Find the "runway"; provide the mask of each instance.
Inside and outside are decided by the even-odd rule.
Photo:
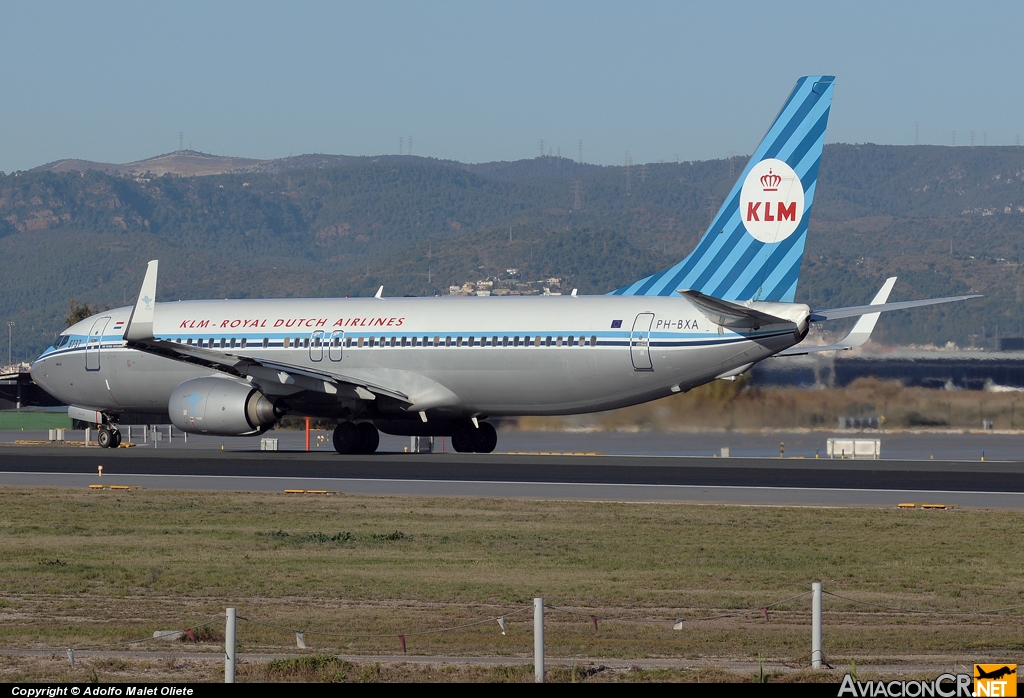
[[[329,453],[148,449],[103,450],[96,448],[7,446],[0,448],[0,485],[85,487],[96,484],[138,485],[145,488],[244,491],[324,490],[355,494],[548,498],[617,501],[666,501],[758,505],[893,506],[902,502],[954,504],[961,507],[1024,509],[1024,462],[871,460],[859,461],[798,458],[740,458],[478,454],[375,454],[371,456],[341,456]]]

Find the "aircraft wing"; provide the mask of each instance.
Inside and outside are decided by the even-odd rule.
[[[898,277],[889,277],[869,305],[814,311],[810,314],[809,321],[816,322],[861,316],[849,334],[840,341],[829,345],[797,345],[775,355],[778,356],[794,356],[820,352],[848,350],[862,346],[869,338],[882,312],[960,301],[980,297],[980,295],[971,295],[890,303],[885,303]]]
[[[409,396],[400,391],[360,379],[333,372],[318,370],[265,359],[181,344],[158,339],[153,336],[153,329],[158,262],[154,260],[149,263],[140,293],[124,333],[124,338],[129,348],[185,363],[202,366],[248,380],[255,380],[269,394],[288,394],[302,389],[373,401],[379,394],[411,405]]]

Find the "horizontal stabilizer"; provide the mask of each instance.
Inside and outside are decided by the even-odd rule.
[[[849,334],[837,343],[826,345],[798,345],[781,352],[775,356],[793,356],[830,351],[841,351],[859,347],[867,342],[882,312],[906,309],[959,301],[980,297],[980,295],[971,295],[891,303],[885,303],[898,277],[889,277],[869,305],[814,311],[809,319],[812,323],[859,316],[859,319]]]
[[[802,355],[827,351],[838,351],[847,350],[862,346],[869,339],[880,315],[879,311],[862,315],[848,335],[835,344],[811,346],[796,346],[779,353],[777,356],[787,356]],[[889,277],[869,305],[874,306],[885,304],[898,277]]]
[[[762,326],[783,323],[790,323],[791,321],[740,305],[709,296],[694,290],[679,290],[678,293],[689,300],[712,322],[723,327],[742,329],[758,329]]]
[[[869,305],[814,311],[808,319],[812,322],[821,322],[825,321],[865,315],[870,313],[885,312],[960,301],[981,297],[980,294],[969,295],[882,304],[881,306]]]

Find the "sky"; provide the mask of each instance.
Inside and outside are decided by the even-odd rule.
[[[124,164],[186,147],[221,155],[271,159],[305,153],[376,155],[403,152],[417,155],[476,162],[537,157],[542,139],[551,153],[573,158],[596,164],[622,165],[627,151],[634,163],[718,158],[751,153],[800,75],[835,74],[836,84],[827,142],[906,144],[921,143],[952,145],[968,145],[973,130],[976,145],[1014,145],[1024,132],[1024,55],[1019,51],[1024,2],[787,2],[780,0],[701,2],[588,1],[362,2],[64,2],[3,0],[0,13],[0,172],[24,170],[67,157]]]

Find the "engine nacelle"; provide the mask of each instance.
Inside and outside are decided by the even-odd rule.
[[[225,436],[242,436],[262,433],[280,417],[281,413],[272,402],[250,384],[217,377],[204,377],[185,381],[172,392],[169,403],[169,415],[172,423],[180,430],[191,433]]]

